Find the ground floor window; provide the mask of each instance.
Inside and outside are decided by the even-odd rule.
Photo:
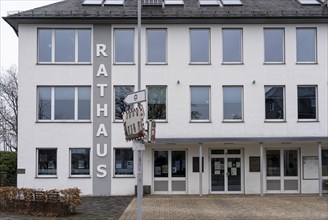
[[[323,184],[322,186],[323,192],[328,193],[328,148],[326,149],[322,149],[322,174]]]
[[[37,153],[38,155],[37,157],[38,173],[36,174],[40,175],[44,175],[49,176],[53,175],[53,176],[57,175],[57,149],[37,149]]]
[[[90,149],[86,148],[73,148],[75,149],[70,149],[71,161],[71,170],[70,174],[73,176],[86,175],[90,175]]]
[[[133,163],[134,165],[133,158],[133,150],[130,148],[125,149],[121,148],[116,148],[115,150],[114,148],[115,154],[115,175],[122,175],[124,176],[129,175],[133,175]]]

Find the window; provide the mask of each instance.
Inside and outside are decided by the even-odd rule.
[[[74,149],[70,149],[71,159],[71,170],[70,174],[71,176],[84,175],[90,175],[90,149],[86,148],[78,148]]]
[[[191,121],[206,120],[206,121],[210,120],[210,87],[200,86],[191,87]]]
[[[265,119],[268,120],[284,120],[284,86],[265,86]]]
[[[115,93],[115,120],[122,120],[122,113],[128,110],[133,108],[133,105],[127,105],[124,101],[127,95],[133,92],[134,88],[133,86],[116,86],[114,87]]]
[[[123,5],[124,4],[124,0],[105,0],[104,5]]]
[[[114,63],[125,63],[129,64],[134,63],[134,29],[114,29]]]
[[[282,28],[268,28],[264,29],[264,37],[265,57],[265,62],[268,63],[283,63],[284,61],[284,29]]]
[[[184,4],[184,0],[164,0],[166,6],[167,5],[183,5]]]
[[[114,149],[115,153],[115,175],[132,175],[134,174],[133,169],[134,162],[133,161],[133,150],[129,148],[130,149],[116,148],[118,149]]]
[[[322,149],[322,176],[328,177],[328,149]]]
[[[190,60],[191,63],[198,63],[202,64],[203,63],[205,64],[210,62],[210,29],[190,29],[190,45],[191,49]]]
[[[199,4],[202,5],[217,5],[221,6],[221,2],[218,0],[199,0]]]
[[[167,61],[166,50],[167,52],[167,39],[166,41],[167,35],[167,30],[165,29],[147,29],[147,63],[166,63]]]
[[[37,149],[38,158],[37,156],[38,171],[37,174],[40,175],[53,176],[57,175],[57,149]]]
[[[317,118],[317,97],[316,99],[317,90],[316,86],[298,86],[298,119],[305,119],[316,120]]]
[[[166,86],[148,86],[148,119],[166,120],[167,118],[166,111],[167,113],[166,106]]]
[[[91,63],[91,29],[38,29],[38,62],[41,63]]]
[[[41,86],[37,88],[38,94],[38,101],[37,105],[38,115],[38,121],[66,120],[70,120],[74,121],[81,120],[90,120],[91,114],[91,91],[90,87],[64,87],[66,86],[52,87]]]
[[[316,28],[297,28],[296,31],[297,52],[297,62],[304,62],[315,63],[316,61]]]
[[[224,112],[224,120],[242,120],[243,118],[243,109],[242,105],[243,91],[243,87],[241,86],[224,86],[223,89]]]
[[[241,63],[242,61],[242,29],[223,29],[223,62],[226,63]]]

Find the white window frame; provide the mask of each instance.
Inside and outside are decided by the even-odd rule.
[[[263,28],[263,46],[264,57],[263,55],[264,60],[264,64],[285,64],[286,60],[285,53],[286,48],[285,43],[286,40],[285,39],[286,32],[284,27],[267,27]],[[265,30],[283,30],[282,41],[282,55],[283,60],[281,61],[266,61],[265,58]]]
[[[241,85],[223,85],[222,88],[222,96],[223,106],[222,104],[223,108],[223,122],[244,122],[244,87]],[[241,119],[225,119],[224,116],[224,88],[241,88]]]
[[[134,179],[135,175],[135,160],[136,156],[135,155],[135,151],[133,151],[133,149],[129,147],[128,148],[120,147],[116,147],[114,148],[113,149],[113,177],[124,178],[129,178],[133,177]],[[114,152],[118,149],[121,149],[126,150],[130,149],[132,150],[133,160],[133,174],[115,174],[116,164],[116,152]]]
[[[265,122],[286,122],[286,86],[284,85],[264,85],[264,116]],[[266,105],[265,88],[268,87],[283,87],[283,112],[284,110],[283,115],[283,119],[266,119]],[[271,106],[270,107],[271,109]]]
[[[211,63],[211,28],[207,27],[203,27],[205,28],[189,28],[189,64],[192,65],[210,65]],[[207,30],[208,32],[208,61],[204,62],[196,62],[191,60],[192,58],[192,47],[191,34],[192,30]]]
[[[61,28],[49,28],[43,27],[37,29],[37,64],[91,64],[92,62],[93,56],[92,58],[93,45],[92,47],[93,42],[92,29],[90,28],[65,28],[67,27]],[[55,61],[55,30],[74,30],[75,44],[74,58],[74,62],[61,62]],[[91,44],[90,48],[90,61],[88,62],[79,62],[78,59],[78,31],[83,29],[90,30],[91,37],[90,44]],[[39,54],[40,56],[39,49],[39,30],[43,30],[41,29],[46,29],[51,30],[52,34],[51,32],[51,61],[49,62],[40,62],[39,59]]]
[[[243,64],[243,58],[244,60],[243,53],[243,28],[222,28],[222,64]],[[241,52],[240,57],[240,61],[235,61],[231,62],[227,61],[224,61],[224,53],[223,49],[224,45],[224,31],[227,30],[239,30],[240,32],[240,54]]]
[[[297,27],[296,30],[296,42],[295,40],[296,46],[296,63],[299,64],[316,64],[318,63],[317,58],[318,60],[317,47],[317,28],[315,27]],[[297,39],[298,33],[297,35],[299,29],[313,29],[315,30],[314,47],[315,47],[314,50],[315,51],[314,54],[315,58],[314,56],[314,61],[298,61],[297,56]]]
[[[89,86],[37,86],[37,102],[36,109],[37,107],[36,114],[36,121],[39,122],[43,123],[44,122],[91,122],[92,112],[92,94],[91,87]],[[59,88],[61,87],[65,87],[63,88],[70,87],[74,88],[74,119],[70,119],[66,120],[67,119],[61,120],[55,119],[55,88]],[[38,111],[39,97],[38,88],[43,88],[50,88],[51,90],[51,119],[39,119]],[[90,88],[90,119],[78,119],[78,88],[80,88],[83,87]]]
[[[113,28],[113,46],[112,44],[113,64],[116,65],[135,65],[135,44],[136,46],[135,37],[135,28],[131,27],[117,27]],[[132,51],[133,57],[133,61],[131,62],[118,62],[114,59],[116,59],[115,50],[116,50],[115,46],[116,42],[115,31],[117,30],[132,30],[133,32],[133,53]]]
[[[36,177],[39,178],[57,178],[58,176],[58,148],[36,148]],[[56,150],[56,174],[54,175],[45,175],[39,174],[39,150]]]
[[[72,178],[90,177],[91,177],[91,149],[86,147],[80,147],[78,148],[69,148],[69,177]],[[81,174],[83,175],[73,174],[72,173],[72,150],[76,150],[78,149],[88,149],[89,151],[89,175]]]
[[[190,91],[189,92],[190,99],[189,102],[189,113],[190,123],[211,123],[211,86],[209,85],[191,85],[189,88]],[[199,119],[201,120],[193,119],[191,117],[191,110],[192,96],[191,94],[192,88],[198,88],[200,87],[204,87],[208,88],[209,92],[209,119]]]
[[[319,104],[318,103],[318,86],[316,85],[297,85],[297,122],[319,122],[319,112],[318,108]],[[316,102],[316,118],[314,119],[299,119],[298,116],[298,88],[301,87],[313,87],[315,88]]]
[[[168,64],[168,29],[166,28],[146,28],[146,64],[149,65]],[[165,61],[161,62],[152,62],[148,61],[148,53],[149,49],[148,38],[148,31],[151,30],[164,30],[165,32]]]
[[[148,85],[146,86],[147,92],[147,101],[146,114],[148,119],[148,105],[149,101],[148,98],[149,91],[149,87],[163,87],[165,88],[166,100],[166,119],[151,119],[149,120],[153,120],[157,122],[168,122],[168,86],[166,85]]]

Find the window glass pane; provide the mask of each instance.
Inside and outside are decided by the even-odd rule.
[[[172,151],[172,177],[185,177],[186,175],[186,166],[185,151]]]
[[[210,41],[209,34],[209,29],[191,29],[190,32],[191,55],[191,62],[204,62],[208,63],[209,61],[209,39]]]
[[[132,86],[122,86],[118,87],[118,86],[114,88],[115,90],[115,119],[117,120],[121,120],[122,118],[122,113],[128,110],[133,108],[133,105],[129,105],[125,104],[124,100],[128,94],[132,93],[134,89],[134,87]]]
[[[55,119],[60,120],[70,119],[73,120],[74,118],[74,88],[72,87],[56,87],[55,90]]]
[[[133,63],[134,61],[134,30],[132,29],[115,29],[114,31],[115,43],[114,48],[115,58],[115,62],[124,62]]]
[[[133,150],[131,149],[115,149],[115,175],[133,175]]]
[[[70,29],[59,29],[55,30],[55,61],[58,62],[74,62],[75,60],[75,31]]]
[[[224,154],[224,150],[222,149],[223,150],[219,149],[221,150],[211,150],[211,154]]]
[[[209,120],[209,87],[191,87],[191,120]]]
[[[38,87],[38,109],[38,119],[43,120],[50,120],[51,118],[51,87]]]
[[[322,176],[328,176],[328,149],[322,149]]]
[[[280,176],[280,150],[267,150],[266,154],[267,170],[267,176]]]
[[[241,150],[237,149],[230,149],[232,150],[227,150],[227,154],[240,154],[241,152]]]
[[[168,151],[154,151],[154,177],[168,177]]]
[[[57,173],[57,168],[56,170],[57,164],[57,150],[55,149],[39,149],[38,152],[38,175],[56,175]]]
[[[156,86],[152,87],[148,87],[148,119],[160,119],[165,120],[166,118],[166,87],[164,86]]]
[[[241,40],[242,34],[242,30],[238,29],[223,29],[223,62],[242,62],[241,58],[242,50]]]
[[[296,150],[284,150],[284,176],[298,176],[298,151]]]
[[[242,119],[242,87],[225,87],[223,88],[224,108],[224,119]]]
[[[264,29],[264,33],[265,53],[265,62],[284,62],[284,29]]]
[[[297,61],[300,62],[315,62],[316,60],[316,29],[314,28],[300,28],[302,29],[297,29]]]
[[[91,62],[91,30],[89,29],[82,29],[78,30],[78,62]]]
[[[38,61],[41,62],[51,62],[52,48],[52,30],[48,29],[39,29],[38,32]]]
[[[91,99],[91,91],[90,87],[78,87],[78,119],[83,119],[88,120],[90,119]]]
[[[166,29],[148,29],[147,32],[147,50],[148,48],[147,55],[147,61],[150,62],[166,62]]]
[[[89,149],[85,149],[81,148],[83,149],[71,149],[71,175],[90,175],[90,156]]]
[[[316,87],[309,87],[301,86],[303,87],[298,87],[298,119],[316,119],[316,106]]]
[[[265,113],[266,119],[284,119],[284,100],[283,102],[284,94],[284,88],[281,86],[276,86],[272,87],[268,86],[265,86]]]

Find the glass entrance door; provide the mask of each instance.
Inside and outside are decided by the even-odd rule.
[[[153,179],[153,193],[160,194],[186,194],[186,150],[155,150],[153,156],[154,156]]]
[[[241,150],[237,150],[233,151],[229,150],[212,150],[211,161],[211,193],[242,193],[243,189],[242,182],[242,159],[241,155],[229,155],[229,153],[233,154],[238,153],[236,154],[241,154]],[[222,155],[215,155],[213,154],[218,153]]]
[[[271,150],[266,150],[266,191],[269,193],[283,193],[281,192],[289,193],[287,192],[295,193],[299,192],[300,179],[299,162],[299,157],[297,149],[281,149],[275,150],[277,149]]]

